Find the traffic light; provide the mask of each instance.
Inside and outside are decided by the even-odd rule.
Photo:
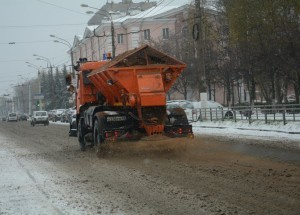
[[[40,101],[38,99],[36,102],[36,108],[39,108],[40,106]]]

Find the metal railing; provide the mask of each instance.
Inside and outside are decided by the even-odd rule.
[[[283,105],[270,105],[248,106],[235,106],[231,108],[197,108],[192,110],[192,117],[190,120],[194,122],[199,121],[219,121],[230,120],[235,122],[243,120],[248,120],[250,124],[254,121],[264,121],[266,124],[271,121],[282,121],[284,125],[291,121],[300,121],[300,104],[288,104]]]

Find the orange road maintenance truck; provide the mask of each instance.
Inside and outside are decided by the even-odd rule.
[[[128,141],[134,141],[139,140],[146,136],[167,136],[168,138],[181,137],[193,137],[192,127],[188,122],[187,118],[183,109],[179,108],[167,109],[166,104],[166,93],[186,67],[184,63],[153,48],[148,45],[144,45],[140,47],[126,52],[118,56],[114,59],[106,61],[89,62],[85,59],[81,59],[75,67],[77,74],[77,87],[70,85],[70,78],[66,79],[70,89],[76,94],[76,131],[81,150],[85,150],[88,141],[96,148],[96,152],[99,154],[104,146],[109,142]]]

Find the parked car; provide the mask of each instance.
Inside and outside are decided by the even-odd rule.
[[[230,119],[234,118],[233,117],[233,112],[231,109],[224,107],[219,103],[214,101],[198,101],[196,102],[192,102],[193,106],[194,106],[194,110],[192,111],[192,115],[193,121],[197,121],[201,119],[209,119],[211,116],[214,120],[215,118],[219,119],[222,119],[222,117]],[[201,113],[201,117],[200,115]]]
[[[295,94],[290,94],[292,95],[288,95],[287,98],[288,102],[295,102],[296,100],[296,98]]]
[[[253,112],[251,108],[251,104],[248,102],[245,102],[241,103],[236,103],[234,107],[232,107],[232,109],[239,112],[240,114],[245,116],[246,117],[252,117],[250,116],[254,113]]]
[[[7,120],[8,122],[13,121],[17,122],[18,121],[17,114],[18,113],[9,113],[8,116]]]
[[[65,110],[66,109],[58,109],[54,110],[54,111],[52,119],[53,122],[60,121],[61,120],[61,116]]]
[[[31,119],[31,125],[34,126],[37,124],[44,124],[45,126],[50,124],[49,123],[48,115],[47,111],[34,111],[32,116]]]
[[[68,108],[70,109],[65,109],[61,115],[61,119],[60,121],[62,122],[69,123],[71,120],[73,113],[76,113],[76,109],[74,108]]]
[[[176,108],[179,107],[183,109],[186,114],[188,121],[192,121],[193,118],[192,117],[194,106],[192,102],[187,100],[171,100],[166,102],[167,108],[168,109]]]
[[[61,122],[69,122],[69,112],[70,110],[69,109],[65,109],[62,113],[60,119]]]
[[[55,110],[51,110],[49,111],[48,112],[48,117],[49,121],[53,121],[54,115]]]
[[[210,119],[210,114],[212,114],[212,118],[215,119],[222,119],[222,117],[232,119],[233,117],[233,112],[231,109],[223,107],[220,103],[213,101],[198,101],[178,100],[169,100],[171,101],[167,101],[167,109],[171,108],[182,107],[185,112],[187,116],[188,121],[197,121],[201,119]]]
[[[71,122],[73,117],[75,116],[76,119],[76,108],[74,107],[75,108],[70,108],[68,115],[68,118],[69,116],[68,122]]]
[[[195,108],[223,108],[223,107],[220,103],[213,101],[195,101],[197,102],[192,102]]]

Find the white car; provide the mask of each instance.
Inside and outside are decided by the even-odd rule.
[[[53,122],[60,121],[61,120],[61,116],[65,110],[66,109],[57,109],[55,110],[54,111],[52,120]]]
[[[46,125],[44,126],[49,125],[48,112],[46,111],[34,111],[32,116],[31,119],[31,125],[34,126],[37,124],[43,124]]]
[[[13,121],[17,122],[18,120],[17,114],[15,113],[9,113],[8,116],[7,120],[8,122]]]
[[[192,121],[197,121],[203,119],[209,120],[210,119],[222,119],[222,115],[225,118],[233,118],[233,111],[228,108],[224,107],[220,104],[218,102],[212,101],[200,101],[196,102],[192,102],[194,107],[193,113],[192,116]]]
[[[227,108],[223,107],[222,105],[217,102],[213,101],[202,101],[194,102],[196,101],[178,100],[169,100],[171,101],[167,101],[167,106],[168,110],[170,108],[179,107],[183,108],[187,116],[189,122],[194,122],[203,119],[209,120],[210,118],[215,119],[221,119],[222,117],[222,113],[224,118],[232,118],[233,116],[233,112]]]

